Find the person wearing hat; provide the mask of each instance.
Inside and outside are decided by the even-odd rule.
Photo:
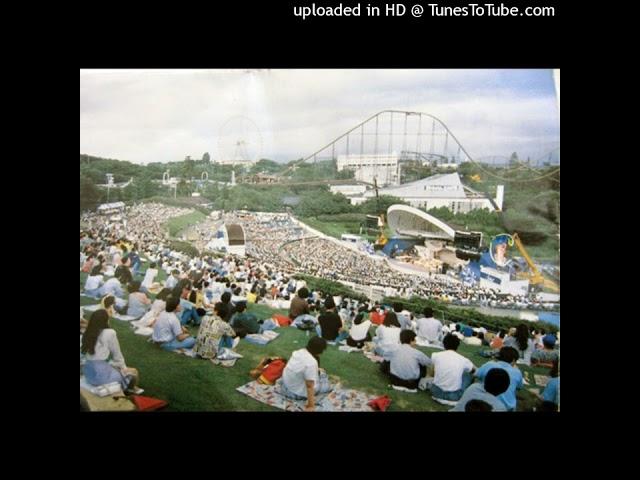
[[[531,364],[533,365],[550,366],[559,359],[559,350],[555,350],[556,339],[554,335],[548,334],[542,338],[543,349],[537,349],[531,353]]]

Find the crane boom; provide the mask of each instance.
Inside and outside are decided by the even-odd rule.
[[[524,258],[526,262],[529,267],[531,274],[529,279],[532,284],[536,285],[541,284],[546,287],[554,291],[559,291],[558,285],[554,282],[550,280],[545,278],[540,272],[526,250],[519,237],[517,233],[513,233],[512,237],[519,251]]]

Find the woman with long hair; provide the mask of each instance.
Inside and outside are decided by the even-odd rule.
[[[99,309],[92,314],[89,320],[87,328],[82,338],[81,353],[85,354],[86,362],[83,369],[86,381],[93,385],[101,385],[116,382],[120,383],[123,390],[135,390],[139,375],[136,369],[127,367],[121,351],[115,330],[111,329],[109,323],[109,315],[105,309]]]

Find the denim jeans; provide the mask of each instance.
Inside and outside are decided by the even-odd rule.
[[[331,392],[333,390],[333,386],[330,384],[328,376],[325,371],[319,371],[318,376],[319,380],[317,386],[316,384],[314,390],[316,394],[322,394]],[[277,385],[276,390],[277,391],[284,396],[290,398],[297,400],[304,400],[308,398],[305,396],[301,396],[295,393],[290,391],[286,386],[281,378],[277,381]]]
[[[233,346],[233,338],[227,335],[223,335],[220,340],[218,348],[219,351],[223,348],[227,348],[231,349]]]
[[[347,332],[339,332],[338,336],[333,340],[331,342],[339,343],[341,341],[349,337],[349,333]],[[316,327],[316,331],[317,335],[321,337],[322,336],[321,331],[321,327],[322,326],[318,325]],[[331,340],[326,340],[329,341]]]
[[[189,323],[190,320],[193,320],[194,325],[200,325],[201,319],[195,308],[190,308],[192,309],[187,309],[182,312],[180,317],[180,321],[181,325],[185,325]]]
[[[100,289],[98,288],[94,289],[85,290],[83,295],[95,298],[101,298],[100,293]]]
[[[444,400],[457,401],[461,398],[465,390],[470,386],[473,381],[473,378],[469,372],[464,372],[462,378],[462,385],[459,390],[453,391],[448,392],[443,390],[439,387],[434,384],[431,385],[431,393],[433,397],[439,398]]]
[[[190,336],[181,341],[175,339],[169,342],[165,342],[160,345],[162,349],[170,351],[175,349],[184,348],[188,349],[193,347],[195,345],[196,339]]]

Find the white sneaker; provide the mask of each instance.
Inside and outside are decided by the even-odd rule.
[[[240,337],[235,337],[233,340],[232,349],[235,349],[239,343],[240,341]]]

